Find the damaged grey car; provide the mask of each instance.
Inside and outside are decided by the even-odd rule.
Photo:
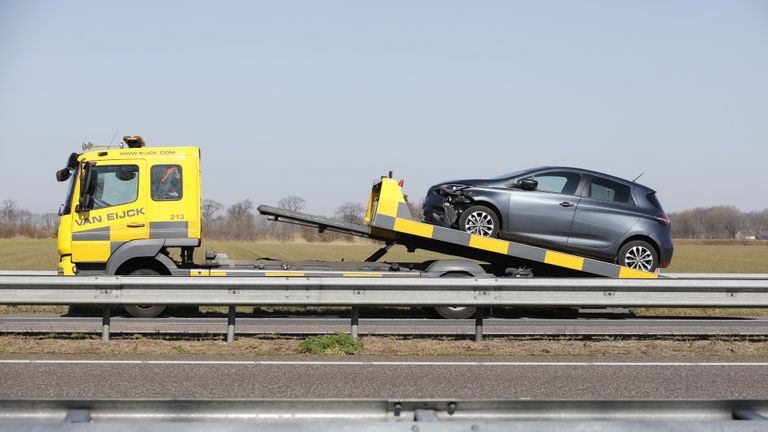
[[[428,223],[461,230],[481,236],[502,238],[613,262],[643,271],[652,271],[670,264],[673,252],[670,221],[664,212],[654,190],[635,182],[584,169],[564,167],[540,167],[514,172],[493,178],[450,181],[430,187],[425,199],[423,220]]]

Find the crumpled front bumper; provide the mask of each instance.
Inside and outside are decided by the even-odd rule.
[[[429,224],[447,227],[452,227],[457,219],[457,212],[450,203],[447,203],[445,197],[438,193],[429,193],[425,199],[423,206],[423,210],[422,221]]]

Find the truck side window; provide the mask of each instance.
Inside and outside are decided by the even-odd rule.
[[[180,200],[182,197],[182,169],[180,165],[155,165],[151,167],[151,196],[154,201],[167,201]]]
[[[93,210],[114,206],[130,203],[137,199],[138,191],[138,165],[112,165],[110,166],[97,166],[93,167],[93,175],[95,176],[93,192]]]

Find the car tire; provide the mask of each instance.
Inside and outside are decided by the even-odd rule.
[[[124,307],[127,313],[133,317],[140,318],[154,318],[160,315],[166,308],[166,306],[152,305],[126,305]],[[127,274],[133,276],[160,276],[160,273],[152,269],[139,269]]]
[[[499,232],[499,218],[493,210],[483,205],[476,205],[470,207],[463,211],[459,221],[459,227],[461,230],[469,233],[486,237],[497,237]]]
[[[622,246],[619,252],[618,259],[619,264],[634,269],[649,272],[653,272],[657,269],[659,262],[658,254],[653,246],[647,242],[639,240],[629,242]]]

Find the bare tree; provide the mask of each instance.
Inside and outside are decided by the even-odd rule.
[[[230,238],[244,238],[249,239],[253,237],[254,217],[251,211],[254,208],[252,202],[248,199],[234,204],[227,209],[228,234]]]
[[[337,208],[335,212],[335,218],[342,221],[352,223],[359,224],[363,224],[366,209],[362,204],[351,202],[346,202]]]
[[[224,210],[224,206],[220,203],[212,199],[203,199],[201,206],[201,215],[203,224],[207,224],[214,218],[215,218],[217,213]]]
[[[291,211],[298,212],[304,209],[306,202],[303,198],[295,195],[290,195],[292,196],[287,196],[279,200],[278,205],[281,208]]]
[[[3,224],[10,226],[16,224],[19,216],[19,209],[17,204],[15,200],[11,199],[7,199],[2,202],[2,206],[0,206],[0,219]]]
[[[281,198],[278,202],[278,206],[283,209],[295,212],[298,212],[304,209],[306,203],[304,199],[295,195],[292,195]],[[280,230],[276,234],[278,239],[285,241],[292,241],[296,236],[298,230],[301,233],[307,233],[306,229],[302,230],[301,228],[294,225],[289,225],[283,224],[278,229]]]

